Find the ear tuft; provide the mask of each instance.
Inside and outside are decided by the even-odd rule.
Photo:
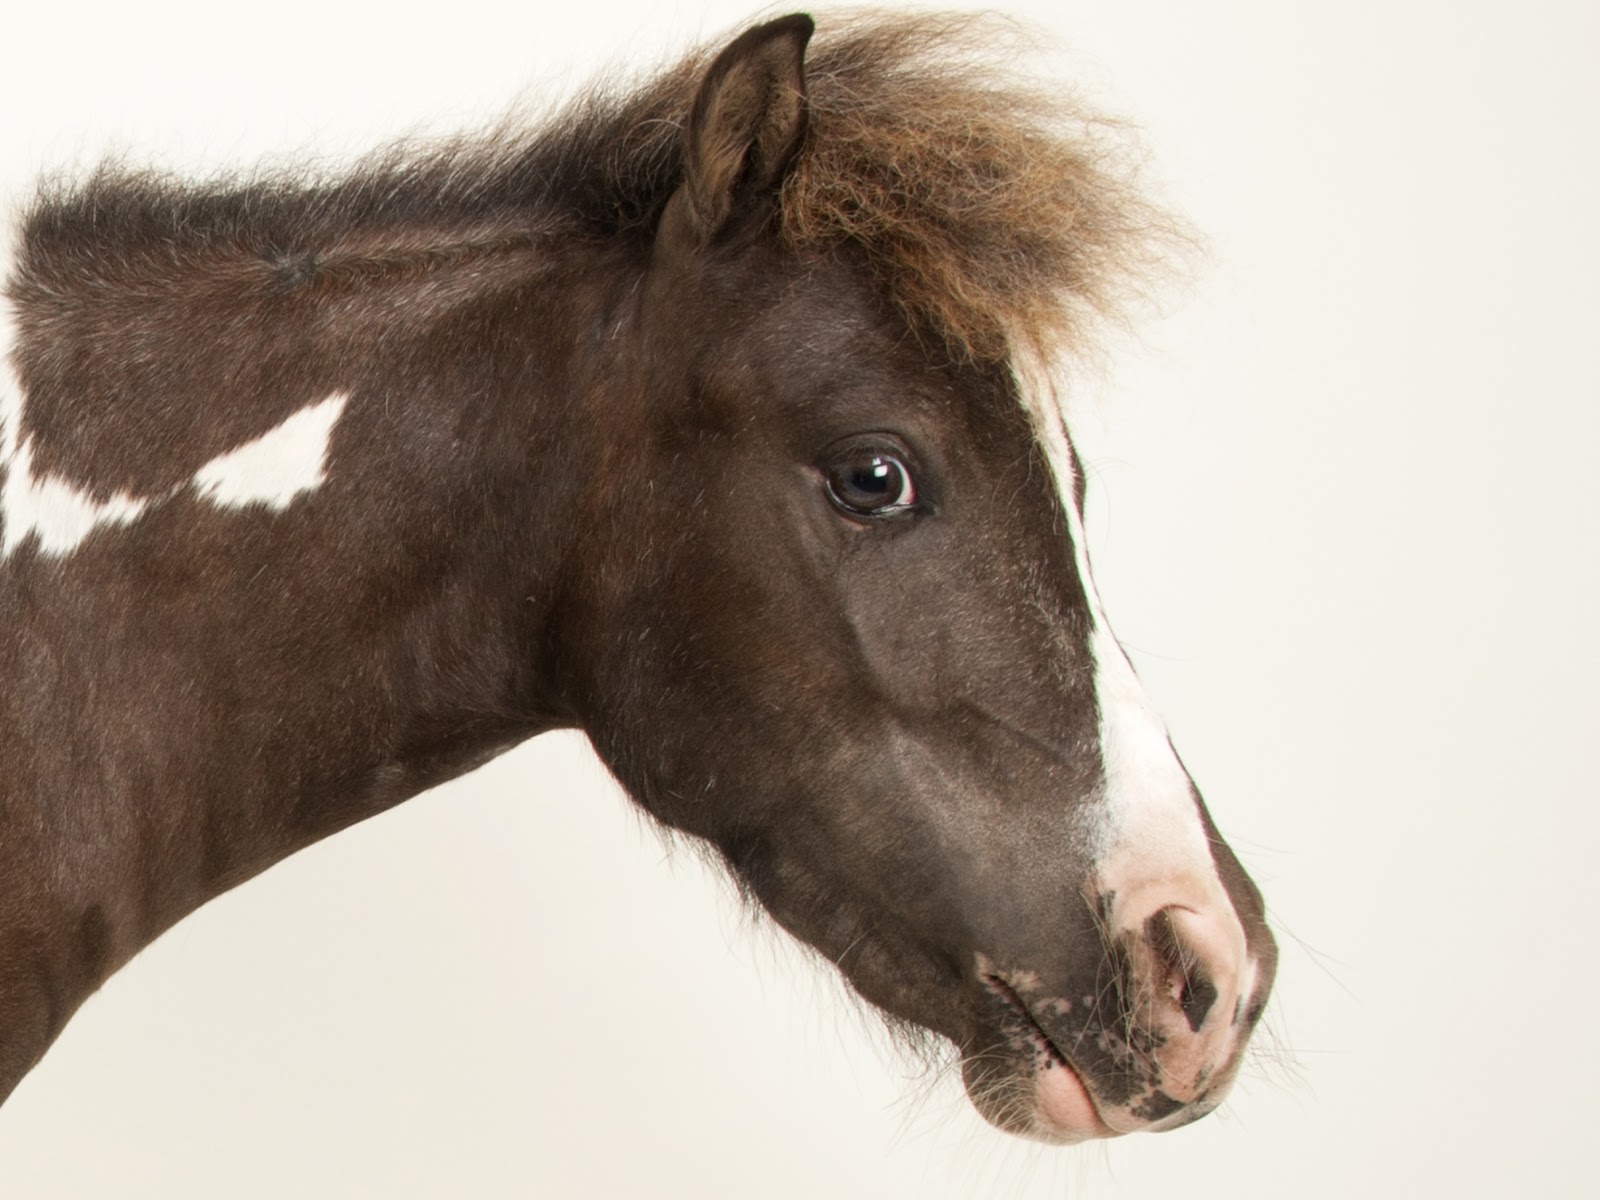
[[[688,222],[700,246],[745,223],[773,203],[785,173],[805,134],[807,109],[803,60],[815,24],[807,14],[792,14],[752,28],[731,42],[710,65],[697,93],[685,132],[683,197]]]

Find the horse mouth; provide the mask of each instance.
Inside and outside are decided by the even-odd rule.
[[[999,1026],[1006,1040],[1000,1055],[1010,1060],[1009,1080],[1004,1083],[993,1078],[994,1069],[979,1069],[973,1059],[964,1073],[972,1101],[986,1118],[1003,1128],[1048,1142],[1069,1143],[1119,1135],[1105,1122],[1083,1077],[1041,1024],[1015,987],[1000,975],[985,973],[979,977],[986,991],[996,1002],[1001,1014]]]

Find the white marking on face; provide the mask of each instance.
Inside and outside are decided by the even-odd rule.
[[[1214,873],[1209,847],[1188,776],[1171,745],[1167,732],[1109,625],[1091,574],[1082,515],[1070,491],[1064,499],[1078,572],[1090,606],[1090,650],[1095,663],[1095,686],[1100,715],[1100,739],[1111,837],[1102,852],[1133,851],[1148,864],[1149,874],[1165,874],[1182,864]]]
[[[288,507],[298,495],[317,489],[325,480],[324,470],[328,442],[349,398],[347,393],[337,392],[323,400],[299,410],[267,433],[209,462],[196,473],[192,481],[201,497],[222,508],[239,508],[258,504],[280,511]]]
[[[1076,500],[1076,475],[1062,417],[1045,374],[1018,367],[1019,388],[1052,467],[1067,520],[1077,569],[1090,608],[1090,650],[1094,663],[1104,781],[1097,833],[1098,887],[1118,893],[1118,912],[1136,903],[1134,894],[1156,885],[1174,890],[1168,903],[1232,907],[1217,873],[1190,780],[1128,659],[1111,630],[1092,578],[1083,519]]]
[[[1056,479],[1089,612],[1089,650],[1093,658],[1103,775],[1102,790],[1094,815],[1094,874],[1086,885],[1086,899],[1095,902],[1112,894],[1109,937],[1134,936],[1133,953],[1150,957],[1145,922],[1166,909],[1217,990],[1216,1001],[1199,1029],[1193,1030],[1172,1001],[1152,993],[1140,1021],[1161,1038],[1148,1086],[1185,1103],[1224,1094],[1240,1064],[1238,1049],[1249,1032],[1234,1016],[1254,993],[1260,963],[1249,955],[1244,927],[1219,875],[1194,789],[1128,658],[1112,633],[1092,577],[1083,518],[1076,499],[1075,462],[1047,375],[1017,370],[1024,405],[1032,416]],[[1146,1125],[1136,1103],[1100,1107],[1100,1115],[1112,1128],[1125,1131]],[[1195,1114],[1189,1109],[1166,1118],[1166,1124],[1180,1124]]]

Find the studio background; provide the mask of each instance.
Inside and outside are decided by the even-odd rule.
[[[499,1197],[1477,1197],[1572,1193],[1587,1181],[1600,1054],[1590,1025],[1600,978],[1594,929],[1600,577],[1595,549],[1600,247],[1600,9],[1590,3],[1016,1],[1004,7],[1061,42],[1054,70],[1144,129],[1157,191],[1207,235],[1209,257],[1073,401],[1091,475],[1089,529],[1102,597],[1219,825],[1266,893],[1285,953],[1265,1035],[1225,1109],[1184,1131],[1062,1151],[1020,1143],[987,1129],[950,1079],[899,1055],[806,954],[744,915],[691,851],[666,851],[573,734],[544,737],[477,773],[303,853],[184,921],[109,982],[0,1113],[0,1194],[8,1198]],[[275,157],[345,159],[398,133],[482,125],[520,95],[561,98],[606,64],[649,64],[752,15],[723,0],[351,4],[287,0],[270,6],[92,3],[10,13],[0,39],[0,198],[14,211],[41,170],[92,164],[110,150],[190,171]]]

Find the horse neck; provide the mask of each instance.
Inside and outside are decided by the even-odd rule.
[[[572,249],[562,264],[496,264],[500,285],[439,302],[454,280],[449,262],[292,305],[271,297],[239,299],[223,321],[166,327],[159,318],[190,314],[177,284],[118,324],[92,288],[76,304],[26,260],[14,289],[17,367],[32,463],[6,467],[74,482],[88,497],[133,499],[144,506],[130,519],[108,521],[65,550],[25,537],[0,564],[0,1098],[90,991],[157,933],[197,905],[308,843],[466,770],[539,730],[568,722],[560,698],[540,675],[565,565],[575,559],[577,489],[597,437],[579,402],[601,388],[592,346],[614,278]],[[267,433],[321,403],[337,407],[319,483],[276,504],[224,505],[199,484],[219,445],[272,421]],[[139,425],[132,384],[165,386],[149,417],[169,442],[119,455],[116,438]],[[205,402],[223,407],[220,420],[200,420]],[[420,320],[413,304],[432,296],[433,310]]]

